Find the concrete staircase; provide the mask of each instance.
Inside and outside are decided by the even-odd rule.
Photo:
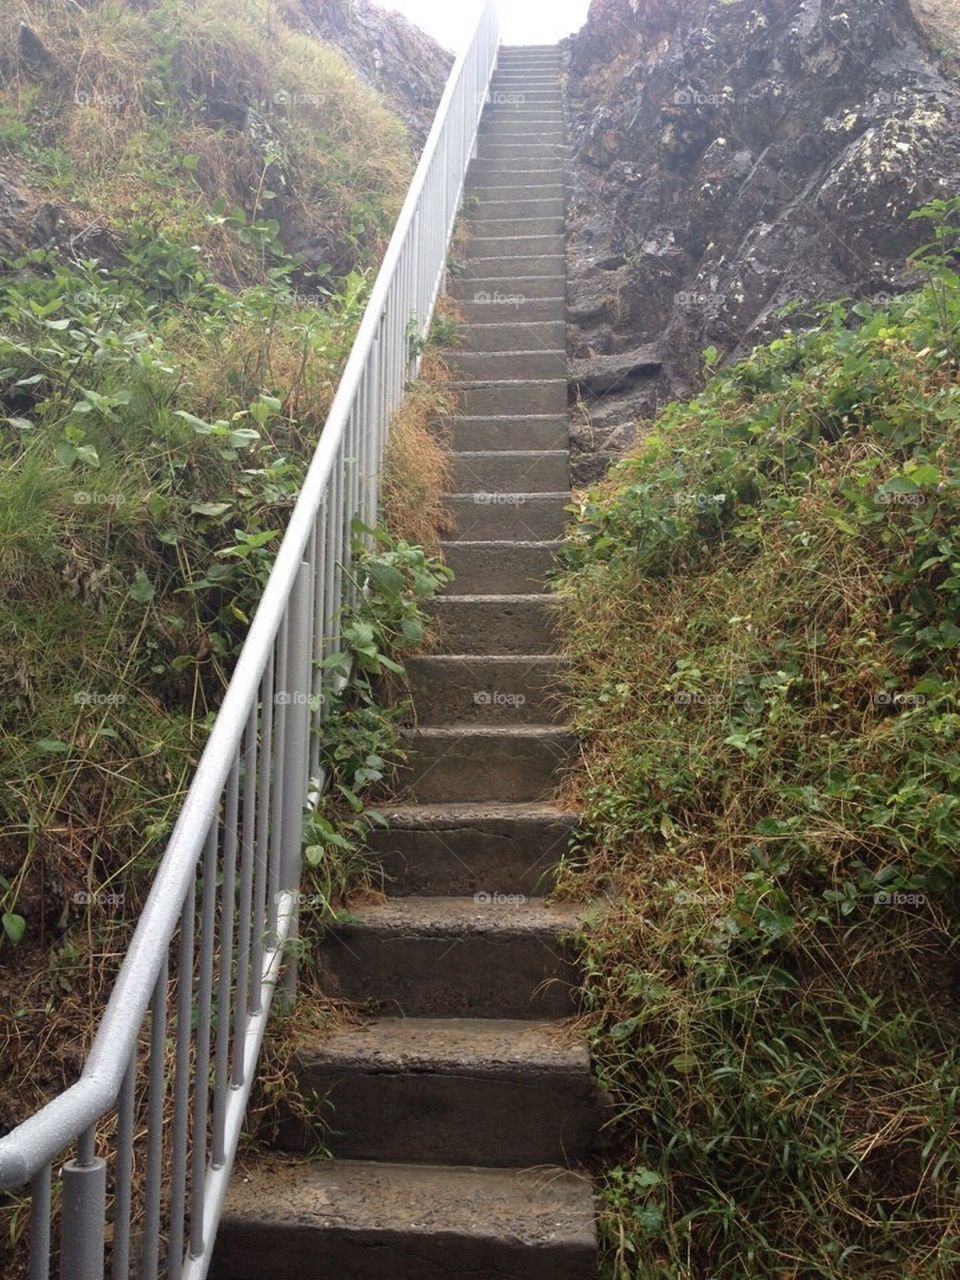
[[[222,1280],[590,1280],[597,1271],[591,1182],[580,1170],[596,1140],[600,1106],[585,1047],[567,1025],[577,980],[567,939],[579,921],[577,909],[543,901],[575,819],[550,802],[561,771],[575,748],[554,697],[562,667],[553,650],[551,607],[545,584],[569,501],[565,333],[565,155],[557,49],[525,46],[502,51],[468,183],[470,238],[466,268],[450,282],[465,317],[465,346],[452,358],[462,407],[452,423],[457,491],[448,497],[456,528],[443,549],[457,580],[437,606],[441,651],[409,664],[419,721],[410,734],[410,760],[387,827],[374,838],[391,894],[385,904],[361,906],[323,942],[319,959],[326,992],[367,1006],[374,1020],[324,1037],[303,1036],[296,1069],[301,1093],[332,1101],[331,1161],[306,1163],[275,1153],[234,1177],[212,1274]]]

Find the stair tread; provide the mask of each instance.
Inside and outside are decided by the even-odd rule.
[[[463,935],[467,933],[510,932],[541,932],[555,930],[567,931],[576,928],[582,918],[582,908],[568,903],[547,904],[543,898],[526,898],[520,902],[502,901],[478,902],[472,897],[428,896],[391,897],[382,902],[355,904],[348,906],[352,927],[435,936]]]
[[[380,1072],[467,1071],[471,1076],[513,1074],[527,1070],[564,1075],[591,1071],[587,1044],[573,1037],[566,1024],[554,1021],[480,1018],[375,1018],[361,1025],[332,1032],[304,1034],[298,1040],[298,1056],[316,1062],[359,1065],[363,1070]]]
[[[589,1178],[557,1167],[530,1170],[395,1164],[340,1160],[306,1163],[301,1159],[273,1154],[239,1166],[231,1183],[225,1219],[250,1221],[287,1230],[317,1228],[432,1235],[440,1232],[484,1239],[507,1237],[531,1246],[568,1242],[594,1243],[594,1203]]]
[[[468,723],[443,726],[420,726],[402,731],[408,736],[433,738],[437,739],[448,738],[460,739],[474,737],[529,738],[567,736],[572,735],[572,726],[547,722],[540,724],[516,724],[504,725]]]
[[[490,801],[469,803],[455,802],[424,804],[403,804],[389,803],[378,808],[391,826],[418,828],[448,821],[459,825],[498,819],[528,820],[532,822],[544,821],[577,822],[577,816],[549,802],[525,802],[507,803]]]

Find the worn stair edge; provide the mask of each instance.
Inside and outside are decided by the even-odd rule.
[[[581,981],[569,938],[579,923],[581,912],[566,905],[545,906],[543,901],[491,884],[469,897],[391,897],[384,903],[350,906],[349,918],[330,925],[314,950],[319,987],[327,997],[372,1007],[389,1017],[507,1019],[523,1020],[567,1017],[576,1011],[575,991]]]
[[[575,735],[558,725],[466,725],[416,728],[403,733],[409,755],[407,761],[398,771],[397,792],[423,803],[443,802],[457,799],[466,801],[491,800],[507,802],[550,799],[577,751]]]
[[[473,1018],[378,1018],[360,1027],[329,1033],[305,1032],[296,1043],[291,1071],[302,1097],[315,1100],[318,1116],[332,1123],[324,1142],[337,1158],[494,1167],[530,1167],[536,1164],[580,1165],[595,1150],[602,1114],[602,1097],[592,1075],[587,1047],[566,1027],[553,1021]],[[308,1136],[293,1122],[285,1127],[281,1139],[295,1149]]]
[[[466,1276],[496,1276],[498,1280],[594,1280],[596,1269],[595,1207],[589,1178],[556,1167],[529,1171],[347,1161],[312,1163],[272,1155],[236,1168],[228,1196],[211,1267],[211,1280],[382,1280],[462,1280]]]
[[[373,830],[367,837],[370,854],[379,860],[392,894],[455,896],[490,891],[493,884],[506,893],[546,894],[553,888],[555,868],[567,849],[579,817],[550,804],[454,804],[387,806],[382,809],[387,826]]]

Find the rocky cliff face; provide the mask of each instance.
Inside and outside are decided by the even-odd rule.
[[[574,172],[570,227],[571,335],[574,380],[583,401],[575,420],[581,479],[597,474],[606,457],[631,443],[637,417],[697,388],[704,348],[713,344],[732,359],[783,329],[785,304],[846,296],[875,297],[894,292],[905,284],[904,260],[924,234],[907,216],[927,200],[960,191],[960,92],[932,38],[918,23],[908,0],[593,0],[585,28],[568,43],[568,89]],[[957,0],[936,0],[941,12]]]
[[[298,0],[292,7],[292,20],[310,34],[337,47],[364,81],[379,91],[400,118],[407,124],[413,137],[421,147],[429,131],[453,61],[452,55],[400,13],[385,10],[366,0]]]

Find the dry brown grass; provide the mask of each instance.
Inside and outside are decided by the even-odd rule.
[[[420,377],[392,421],[381,489],[382,521],[396,537],[423,546],[432,553],[437,553],[441,534],[449,529],[449,519],[443,507],[443,495],[451,490],[452,476],[449,445],[441,419],[453,411],[455,398],[446,385],[450,376],[445,365],[436,353],[428,353],[423,360]]]

